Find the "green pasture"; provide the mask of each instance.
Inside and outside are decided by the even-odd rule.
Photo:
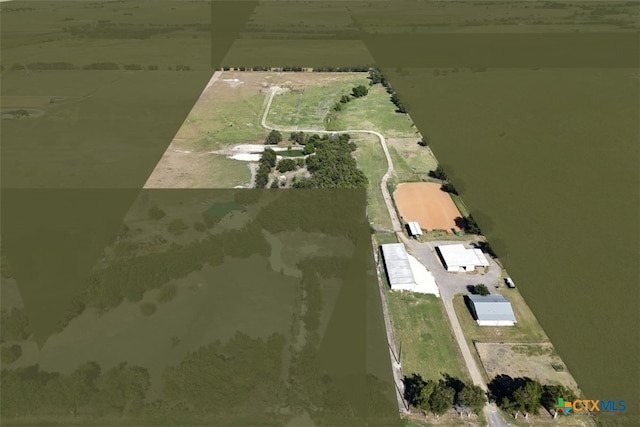
[[[313,128],[324,131],[324,119],[331,108],[342,96],[350,93],[352,88],[358,85],[369,84],[365,73],[345,73],[344,78],[339,74],[336,75],[338,79],[334,82],[320,86],[309,86],[302,89],[275,96],[272,102],[267,122],[274,126],[292,128]]]
[[[406,376],[416,372],[426,379],[439,379],[441,375],[446,373],[465,381],[469,379],[461,354],[453,335],[441,301],[432,295],[396,292],[389,291],[387,295],[389,310],[394,327],[396,346],[401,354],[402,369]]]

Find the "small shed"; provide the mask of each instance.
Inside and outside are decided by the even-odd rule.
[[[502,295],[488,295],[484,296],[476,295],[469,296],[470,308],[474,318],[480,326],[514,326],[517,322],[510,302]]]
[[[422,236],[422,230],[418,222],[415,221],[411,221],[407,223],[407,226],[410,236],[414,238],[418,238]]]

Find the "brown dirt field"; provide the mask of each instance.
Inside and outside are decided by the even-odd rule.
[[[528,377],[539,381],[544,384],[558,383],[577,391],[579,387],[550,343],[474,343],[487,375],[491,379],[497,375],[504,374],[514,377]],[[552,368],[552,363],[562,365],[566,370],[557,372]]]
[[[460,216],[460,214],[448,193],[444,192],[440,190],[440,184],[419,182],[421,183],[402,183],[398,185],[393,195],[397,207],[401,216],[404,221],[417,221],[423,230],[442,230],[459,229],[455,224],[455,218]]]

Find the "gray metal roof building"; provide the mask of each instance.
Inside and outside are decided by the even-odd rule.
[[[410,290],[414,289],[416,284],[412,269],[403,243],[395,243],[393,244],[385,244],[381,245],[387,276],[392,290]]]
[[[475,295],[470,295],[469,299],[471,303],[472,313],[477,322],[481,326],[512,326],[517,322],[510,303],[503,295],[489,295],[485,296]]]

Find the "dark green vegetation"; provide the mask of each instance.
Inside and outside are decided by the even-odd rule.
[[[259,162],[259,166],[256,174],[255,183],[255,188],[264,188],[267,184],[269,180],[269,175],[273,168],[276,166],[277,156],[274,150],[267,147],[263,152],[260,158]]]
[[[273,130],[268,133],[265,143],[265,144],[270,145],[275,145],[282,141],[283,139],[282,135],[279,131],[275,130]]]
[[[279,161],[276,167],[277,171],[281,172],[282,173],[290,171],[295,170],[297,166],[297,162],[295,160],[291,159],[284,159],[280,161]]]
[[[14,307],[11,310],[2,308],[1,313],[0,326],[1,330],[0,335],[0,341],[4,342],[7,341],[21,341],[26,339],[31,335],[31,331],[27,314],[24,309]]]
[[[351,141],[348,134],[318,136],[314,134],[307,140],[307,145],[313,144],[315,151],[314,155],[307,157],[306,162],[307,170],[312,174],[312,178],[302,178],[295,181],[294,188],[346,188],[365,189],[368,183],[367,176],[358,168],[355,160],[352,156],[352,152],[356,150],[356,145]]]
[[[488,385],[491,400],[495,402],[505,411],[512,414],[516,419],[520,413],[527,417],[530,415],[537,415],[540,410],[544,408],[552,414],[556,414],[558,410],[554,407],[557,403],[559,398],[563,398],[566,401],[572,401],[577,398],[576,393],[569,388],[560,385],[550,384],[543,384],[529,378],[512,378],[506,375],[499,375],[492,380]]]
[[[320,426],[363,424],[393,426],[399,422],[381,314],[372,261],[370,235],[364,212],[366,197],[362,190],[317,190],[276,192],[255,190],[160,190],[142,192],[130,214],[131,221],[120,227],[117,245],[128,242],[132,249],[125,256],[113,257],[110,252],[95,266],[55,334],[49,337],[41,353],[25,338],[24,313],[3,311],[3,328],[16,324],[2,333],[20,340],[23,354],[4,343],[2,350],[3,363],[25,360],[24,351],[39,357],[40,365],[5,368],[2,372],[2,423],[86,425],[283,425],[302,411]],[[178,218],[188,225],[205,216],[210,227],[198,233],[191,228],[176,237],[165,228]],[[285,249],[296,255],[283,257],[284,267],[271,264],[279,251],[265,233],[275,236],[289,235]],[[225,228],[223,220],[240,211],[239,218],[250,215],[240,228]],[[317,253],[302,254],[292,246],[311,243],[317,246]],[[153,205],[166,213],[159,221],[148,216]],[[3,265],[5,275],[9,274],[10,258]],[[293,408],[294,414],[282,412],[283,407]],[[289,270],[300,271],[300,276],[290,276]],[[78,347],[77,337],[83,337],[83,346]],[[162,231],[165,241],[155,238]]]
[[[443,415],[449,411],[455,405],[458,411],[462,414],[474,413],[478,416],[487,401],[487,397],[481,388],[472,384],[465,383],[459,379],[446,374],[440,380],[424,380],[421,375],[415,373],[404,378],[405,390],[405,397],[411,406],[425,413],[431,413],[435,415]]]
[[[22,347],[16,343],[11,345],[3,345],[0,349],[0,360],[3,365],[12,363],[18,359],[19,359],[22,354]]]
[[[479,284],[474,286],[474,293],[483,296],[485,296],[490,294],[490,292],[486,285],[482,284]]]

